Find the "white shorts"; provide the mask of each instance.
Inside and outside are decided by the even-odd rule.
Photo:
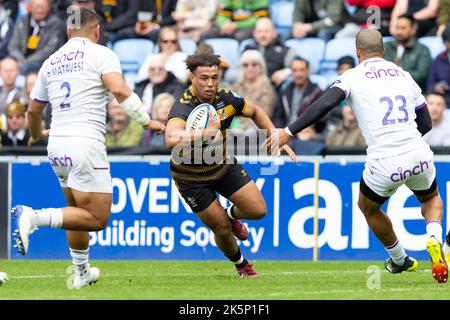
[[[48,146],[47,145],[48,156],[51,165],[60,182],[61,187],[65,188],[68,187],[81,192],[112,193],[112,181],[110,173],[110,166],[107,157],[105,144],[100,141],[94,139],[78,137],[49,137]]]
[[[370,189],[381,197],[390,197],[400,186],[404,184],[412,191],[422,191],[430,189],[436,177],[436,171],[433,160],[433,153],[429,147],[427,146],[402,154],[387,158],[367,160],[363,174],[363,180]]]

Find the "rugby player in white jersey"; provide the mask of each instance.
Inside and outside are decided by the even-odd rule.
[[[427,236],[426,247],[432,262],[432,275],[440,283],[447,282],[448,270],[442,249],[442,228],[441,224],[443,205],[438,193],[435,169],[432,152],[422,136],[431,129],[431,120],[425,100],[418,85],[414,81],[409,73],[396,65],[383,59],[384,51],[382,35],[376,30],[364,29],[356,37],[357,56],[360,63],[356,68],[346,71],[322,97],[309,107],[305,113],[285,129],[277,129],[277,133],[266,140],[268,148],[272,148],[277,142],[275,136],[279,139],[279,146],[286,144],[297,133],[312,124],[346,99],[354,111],[363,135],[368,146],[365,168],[361,178],[358,204],[364,215],[371,230],[383,244],[390,256],[385,262],[385,268],[392,273],[415,270],[418,265],[416,260],[407,256],[394,231],[390,219],[380,210],[383,204],[403,183],[412,191],[421,204],[421,212],[425,219]]]
[[[15,243],[21,254],[27,254],[30,233],[41,226],[66,229],[70,252],[75,268],[74,287],[78,288],[95,282],[99,276],[99,268],[90,267],[88,262],[89,242],[89,231],[98,231],[104,229],[109,219],[112,200],[112,184],[105,144],[105,128],[108,91],[110,91],[132,118],[147,130],[164,131],[166,126],[156,121],[151,121],[138,96],[130,90],[122,76],[120,63],[115,53],[108,48],[96,44],[100,34],[99,19],[94,11],[87,9],[79,9],[73,14],[79,14],[77,18],[70,18],[67,29],[69,41],[45,61],[39,72],[37,81],[30,95],[30,101],[27,116],[31,136],[29,146],[49,135],[48,146],[48,156],[51,165],[60,182],[68,207],[62,208],[49,208],[37,210],[21,205],[16,206],[12,211],[16,222]],[[43,111],[48,102],[52,107],[52,123],[49,131],[42,130],[41,123]]]

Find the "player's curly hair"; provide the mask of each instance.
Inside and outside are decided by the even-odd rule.
[[[216,55],[208,53],[202,53],[200,54],[196,54],[188,56],[185,61],[188,69],[193,73],[198,67],[210,67],[217,66],[220,70],[222,61],[219,55]]]

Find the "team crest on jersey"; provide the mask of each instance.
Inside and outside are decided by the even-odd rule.
[[[232,94],[237,98],[242,98],[238,93],[231,91]]]

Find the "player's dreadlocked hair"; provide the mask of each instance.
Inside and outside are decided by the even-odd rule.
[[[203,53],[199,54],[196,54],[188,56],[185,62],[186,62],[187,68],[188,69],[193,73],[198,67],[210,67],[217,66],[220,70],[222,61],[219,55],[216,55],[208,53]]]

